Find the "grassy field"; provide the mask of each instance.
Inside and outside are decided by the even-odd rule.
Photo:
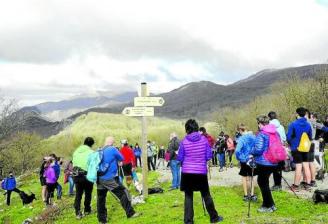
[[[278,223],[293,223],[298,224],[302,223],[306,224],[311,223],[328,223],[328,206],[324,204],[315,205],[310,201],[295,198],[292,194],[285,192],[274,192],[274,197],[278,210],[272,214],[260,214],[255,210],[261,205],[261,200],[256,203],[252,203],[251,212],[251,218],[247,218],[247,204],[241,200],[243,193],[240,187],[215,187],[211,188],[212,194],[218,211],[224,218],[224,223],[229,223],[233,224],[238,223]],[[165,194],[150,195],[146,204],[142,204],[135,207],[138,212],[143,213],[140,217],[128,220],[125,215],[119,203],[109,194],[107,203],[109,223],[135,224],[168,223],[183,223],[183,202],[184,198],[182,192],[178,191],[166,191],[169,187],[169,183],[164,183],[160,184],[155,180],[159,177],[157,173],[151,172],[149,181],[152,186],[160,186],[165,190]],[[20,224],[27,218],[31,218],[41,216],[48,217],[47,221],[39,221],[34,223],[56,223],[60,224],[97,223],[96,212],[96,196],[94,190],[92,207],[94,212],[80,221],[75,219],[73,205],[73,198],[66,196],[60,201],[55,201],[59,209],[49,210],[44,210],[44,206],[38,195],[38,199],[30,206],[23,207],[17,195],[15,193],[12,198],[12,205],[9,207],[4,204],[4,197],[0,206],[0,223],[16,224]],[[21,189],[26,190],[30,190],[39,195],[40,190],[37,175],[33,174],[21,180]],[[205,217],[202,207],[199,193],[195,193],[194,201],[195,215],[195,223],[209,223],[209,218],[207,214]],[[63,186],[65,196],[67,193],[67,186]]]

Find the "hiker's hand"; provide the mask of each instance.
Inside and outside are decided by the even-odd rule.
[[[118,163],[119,166],[123,166],[123,162],[121,161],[119,162]]]

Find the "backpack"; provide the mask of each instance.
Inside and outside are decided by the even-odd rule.
[[[104,149],[102,149],[98,151],[99,155],[99,158],[100,160],[97,172],[97,176],[100,177],[100,176],[104,176],[109,168],[110,164],[109,163],[105,163],[104,166],[100,166],[100,164],[102,164],[104,157]]]
[[[269,135],[269,147],[267,151],[263,153],[264,158],[271,163],[276,164],[287,159],[287,153],[283,145],[282,145],[280,137],[278,133],[270,134],[272,133],[267,133],[265,134]]]
[[[328,203],[328,189],[324,190],[315,190],[315,191],[312,198],[315,204],[319,203],[320,202]]]
[[[298,151],[301,152],[309,152],[311,147],[311,142],[309,138],[307,133],[305,132],[302,133],[302,134],[298,148]]]
[[[7,178],[5,178],[1,183],[1,187],[3,190],[7,190]]]

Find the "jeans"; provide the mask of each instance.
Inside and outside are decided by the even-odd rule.
[[[68,177],[69,187],[69,195],[73,195],[74,193],[74,186],[75,186],[72,176],[70,176]]]
[[[258,184],[260,188],[263,200],[263,202],[262,206],[268,208],[272,207],[274,205],[274,201],[272,196],[269,184],[269,180],[270,176],[272,173],[276,168],[276,167],[267,166],[257,165],[258,177]]]
[[[75,184],[76,190],[75,200],[74,205],[76,215],[80,214],[81,212],[81,202],[83,194],[85,194],[84,205],[84,212],[91,212],[91,201],[92,197],[93,183],[88,181],[86,178],[86,176],[82,175],[83,176],[78,176],[73,178]]]
[[[62,195],[62,187],[57,181],[56,191],[57,189],[57,199],[60,199]]]
[[[185,191],[185,195],[184,212],[184,223],[187,224],[193,224],[194,213],[193,204],[193,191]],[[203,191],[201,191],[202,200],[204,200],[206,208],[207,211],[210,217],[210,222],[215,222],[218,218],[218,214],[215,208],[215,206],[212,198],[209,191],[207,190]]]
[[[225,167],[225,152],[221,153],[218,153],[217,155],[218,157],[220,169],[221,168]]]
[[[134,215],[136,213],[135,212],[131,204],[131,199],[129,194],[125,187],[113,179],[114,180],[99,180],[99,184],[97,186],[97,211],[98,221],[101,222],[105,223],[108,221],[107,218],[106,198],[108,190],[109,191],[117,197],[115,198],[118,198],[122,206],[125,211],[128,218]]]
[[[136,167],[138,167],[138,160],[139,162],[139,166],[141,167],[142,166],[141,157],[139,156],[138,158],[137,156],[135,157],[136,161]]]
[[[178,189],[180,186],[180,166],[181,166],[179,161],[175,160],[171,160],[170,162],[170,166],[172,174],[172,186],[170,187]]]

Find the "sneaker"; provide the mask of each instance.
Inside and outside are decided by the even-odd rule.
[[[137,212],[132,215],[133,216],[127,217],[130,218],[136,218],[142,215],[140,214],[142,213],[137,213]]]
[[[219,217],[215,220],[211,221],[211,223],[218,223],[223,221],[223,217],[221,216],[217,216]]]
[[[271,191],[281,191],[282,190],[282,186],[280,185],[274,185],[273,187],[272,185]]]
[[[258,199],[256,195],[252,195],[250,198],[251,201],[256,202],[257,202]]]
[[[300,190],[300,186],[293,184],[292,183],[291,190],[291,191],[295,192],[299,192]]]
[[[244,195],[243,200],[243,201],[248,202],[250,199],[251,198],[247,195]]]
[[[219,172],[223,172],[224,171],[222,167],[221,169],[220,167]]]
[[[303,186],[303,188],[306,192],[307,191],[311,192],[312,188],[311,184],[307,184]]]
[[[81,220],[83,218],[83,214],[81,212],[77,214],[76,217],[77,220]]]
[[[230,167],[231,168],[233,168],[233,164],[231,162]]]
[[[274,211],[278,210],[276,209],[278,208],[274,205],[270,208]]]
[[[179,188],[170,187],[168,191],[178,190],[177,189]]]
[[[300,187],[303,188],[304,188],[305,185],[306,187],[307,183],[303,181],[300,183]]]
[[[258,212],[263,213],[270,213],[274,212],[273,208],[271,206],[270,208],[264,207],[263,206],[257,210]]]

